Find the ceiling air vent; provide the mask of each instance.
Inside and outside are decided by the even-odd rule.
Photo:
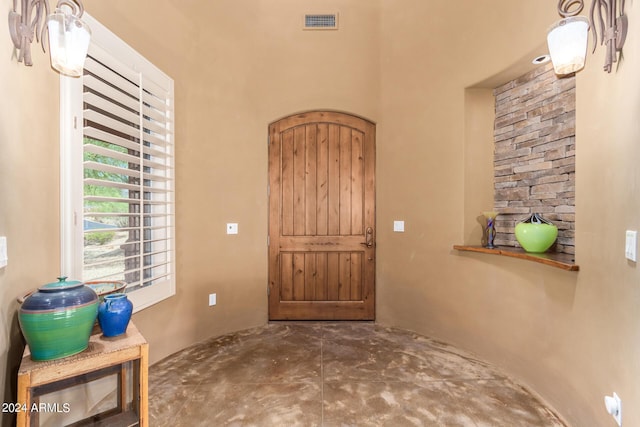
[[[304,17],[303,30],[338,30],[338,14],[336,13],[334,14],[305,14]]]

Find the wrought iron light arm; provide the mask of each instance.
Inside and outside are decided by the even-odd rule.
[[[593,52],[595,52],[598,35],[596,25],[596,21],[599,25],[600,31],[600,45],[606,44],[606,52],[604,70],[611,73],[612,64],[617,61],[617,52],[621,51],[626,38],[628,23],[627,17],[624,13],[625,0],[620,0],[620,13],[617,12],[617,0],[593,0],[590,11],[590,24],[594,34],[594,47]]]
[[[48,0],[21,0],[20,12],[18,12],[17,5],[17,0],[13,0],[13,8],[9,13],[9,29],[12,41],[19,52],[18,56],[18,60],[28,66],[32,66],[31,44],[34,39],[42,45],[43,51],[46,51],[45,45],[47,38],[47,24],[46,19],[50,14],[50,10]],[[79,19],[84,12],[84,8],[80,0],[59,0],[55,10],[60,10],[63,6],[67,6],[71,11],[71,15]]]
[[[49,15],[49,6],[47,0],[22,0],[20,14],[17,10],[17,0],[13,0],[13,8],[9,13],[9,29],[11,37],[15,47],[19,50],[18,61],[23,62],[28,66],[32,65],[31,51],[30,47],[35,36],[36,41],[44,40],[46,27],[45,22],[42,18]]]
[[[621,51],[625,41],[628,27],[628,20],[624,12],[625,4],[625,0],[592,0],[589,16],[589,27],[593,31],[594,39],[593,53],[598,45],[598,38],[600,45],[606,44],[606,50],[604,70],[611,73],[613,63],[618,61],[618,52]],[[583,0],[559,0],[558,5],[558,11],[561,16],[565,18],[579,14],[582,10],[584,6]]]

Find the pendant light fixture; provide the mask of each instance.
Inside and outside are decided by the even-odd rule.
[[[58,1],[55,11],[49,15],[48,0],[21,0],[20,14],[17,10],[17,0],[13,0],[13,9],[9,14],[9,29],[13,43],[18,51],[18,60],[28,66],[33,64],[31,54],[31,43],[34,38],[41,43],[44,51],[47,36],[52,67],[62,74],[74,77],[82,75],[84,63],[88,50],[91,34],[89,27],[81,19],[84,9],[80,0],[62,0]]]
[[[604,71],[611,72],[613,63],[617,61],[618,55],[624,44],[628,27],[627,18],[624,14],[624,0],[592,0],[590,11],[590,19],[578,15],[584,8],[584,0],[558,0],[558,12],[563,18],[552,26],[548,32],[547,39],[549,51],[556,74],[561,75],[566,75],[574,73],[582,69],[585,63],[588,41],[588,32],[590,28],[593,32],[594,38],[594,53],[598,40],[598,30],[600,35],[600,45],[606,44],[606,53]]]
[[[547,36],[548,48],[553,64],[555,73],[559,75],[566,75],[577,72],[583,68],[585,63],[587,50],[589,23],[587,19],[583,17],[568,17],[559,21],[552,26]]]

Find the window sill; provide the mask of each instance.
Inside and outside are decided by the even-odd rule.
[[[520,248],[502,246],[491,249],[480,246],[454,245],[453,248],[460,251],[466,251],[511,257],[540,263],[565,270],[570,271],[579,271],[579,266],[575,262],[574,256],[569,254],[559,253],[543,253],[539,254],[529,253]]]

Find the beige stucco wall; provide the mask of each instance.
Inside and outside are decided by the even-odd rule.
[[[377,2],[337,1],[323,2],[321,8],[314,1],[238,2],[229,0],[212,2],[181,2],[182,11],[175,2],[85,1],[85,8],[176,80],[177,236],[177,296],[134,315],[134,320],[152,344],[151,357],[156,360],[203,338],[262,324],[267,321],[267,136],[269,123],[294,112],[321,108],[353,112],[377,121],[379,74],[377,43],[379,30]],[[302,31],[302,14],[309,11],[339,11],[343,17],[340,31]],[[239,235],[226,235],[226,222],[239,222]],[[208,308],[208,294],[216,292],[217,307]],[[142,21],[132,18],[151,14]]]
[[[46,67],[38,66],[27,69],[16,60],[5,19],[0,29],[0,90],[2,106],[0,110],[0,236],[7,236],[9,264],[0,270],[0,373],[2,402],[11,402],[16,389],[17,367],[23,350],[21,333],[18,326],[16,297],[22,295],[39,283],[43,284],[56,277],[59,270],[59,190],[58,186],[59,166],[58,121],[54,119],[58,111],[58,98],[52,94],[58,88],[58,77]],[[42,64],[47,59],[38,46],[33,51],[33,61]],[[12,1],[2,0],[0,10],[8,13]],[[9,425],[10,414],[2,413],[3,425]]]
[[[582,271],[574,273],[517,260],[479,254],[457,253],[450,246],[459,242],[478,244],[480,233],[475,217],[491,207],[492,193],[486,189],[488,164],[481,162],[487,152],[478,148],[490,130],[482,126],[491,102],[479,84],[506,70],[542,42],[548,25],[557,19],[554,1],[534,2],[426,2],[418,1],[382,2],[381,30],[382,86],[378,145],[379,161],[378,177],[378,321],[423,332],[462,346],[505,368],[551,403],[573,426],[610,425],[613,421],[604,409],[603,396],[616,391],[623,399],[625,425],[640,424],[640,412],[633,404],[639,397],[635,380],[639,373],[638,310],[638,268],[624,259],[624,231],[640,227],[637,162],[640,154],[638,120],[640,101],[637,79],[639,26],[631,24],[625,59],[618,71],[608,75],[602,71],[602,49],[588,59],[587,69],[577,75],[577,126],[576,253]],[[391,231],[392,219],[405,219],[407,232],[399,235]],[[640,6],[626,2],[630,22],[639,22]]]
[[[378,222],[377,306],[379,323],[407,328],[457,344],[506,369],[551,403],[572,425],[609,425],[601,397],[615,390],[626,403],[640,399],[633,379],[640,376],[637,313],[638,299],[638,268],[624,259],[624,230],[640,228],[637,167],[640,102],[637,84],[640,6],[627,1],[631,25],[624,63],[611,76],[601,72],[601,49],[577,78],[577,260],[582,270],[577,274],[519,260],[454,252],[451,245],[470,241],[479,234],[474,217],[491,204],[491,132],[485,128],[492,100],[478,84],[507,69],[544,42],[545,29],[557,18],[554,0],[459,2],[443,0],[389,0],[163,1],[85,0],[86,10],[175,78],[177,117],[177,295],[135,315],[134,320],[149,341],[154,361],[206,337],[266,323],[267,317],[266,283],[267,267],[267,125],[273,120],[300,110],[326,108],[356,113],[377,122]],[[5,400],[10,399],[14,385],[15,354],[22,350],[15,317],[15,297],[59,274],[58,129],[58,80],[43,54],[36,54],[32,69],[16,64],[7,31],[0,31],[0,87],[5,106],[0,112],[0,233],[9,239],[9,267],[0,270],[0,361]],[[299,30],[303,12],[340,12],[340,32],[307,32]],[[627,403],[624,412],[625,425],[640,424],[640,410]],[[239,222],[240,235],[226,236],[224,223]],[[406,233],[392,233],[393,219],[406,220]],[[217,292],[218,306],[207,307],[207,294]],[[6,12],[11,1],[0,0]]]

